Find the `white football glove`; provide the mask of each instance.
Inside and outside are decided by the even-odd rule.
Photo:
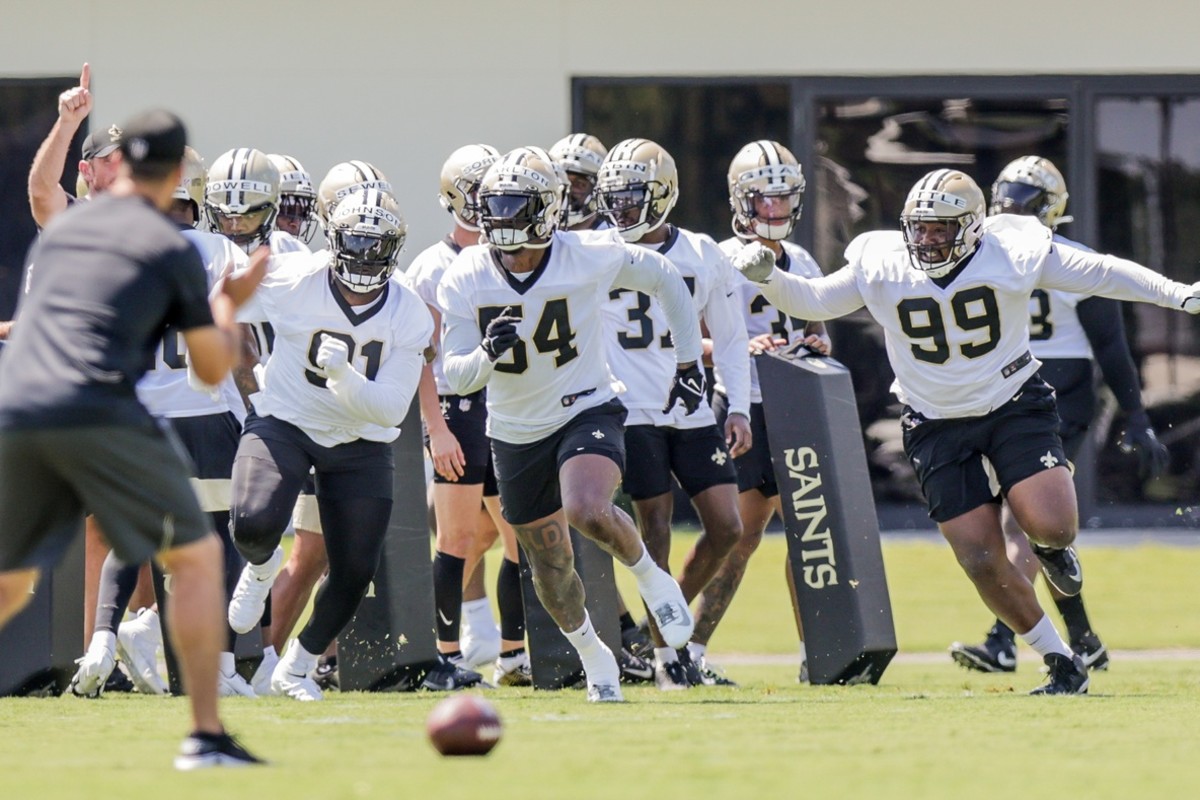
[[[776,258],[774,252],[759,242],[753,242],[747,244],[732,257],[732,265],[749,280],[754,283],[766,283],[774,268]]]
[[[1191,289],[1192,295],[1185,299],[1182,306],[1183,310],[1191,314],[1200,314],[1200,281],[1192,285]]]
[[[339,338],[333,337],[322,333],[322,339],[315,359],[317,366],[323,369],[330,378],[337,379],[345,374],[351,368],[348,362],[349,356],[349,351],[345,342]]]

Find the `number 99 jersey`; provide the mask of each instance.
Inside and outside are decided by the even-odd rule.
[[[348,346],[350,364],[370,381],[392,386],[399,396],[414,396],[433,329],[432,317],[424,303],[396,279],[388,281],[380,297],[365,306],[350,306],[339,291],[331,270],[326,267],[330,252],[283,256],[290,262],[271,272],[248,302],[237,313],[238,322],[270,322],[275,334],[274,348],[265,368],[264,386],[251,398],[258,416],[272,416],[297,426],[318,444],[329,447],[359,439],[391,443],[401,434],[398,427],[386,427],[356,418],[341,405],[327,387],[325,373],[315,362],[324,335],[340,339]]]

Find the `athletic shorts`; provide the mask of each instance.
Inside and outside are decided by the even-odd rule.
[[[203,510],[207,512],[224,512],[230,509],[232,468],[242,427],[230,411],[216,414],[187,417],[167,418],[168,422],[187,452],[193,469],[192,483]]]
[[[1096,411],[1094,364],[1090,359],[1045,359],[1038,375],[1055,389],[1058,415],[1060,419],[1059,434],[1068,458],[1074,461],[1083,443]]]
[[[690,499],[716,485],[737,483],[737,473],[720,429],[715,425],[689,429],[648,425],[636,425],[625,428],[626,461],[632,466],[623,475],[623,490],[635,501],[657,497],[671,491],[672,474]]]
[[[484,389],[467,396],[439,395],[439,401],[443,416],[451,433],[457,438],[466,462],[463,475],[456,481],[449,481],[434,470],[433,478],[434,483],[446,483],[452,485],[484,485],[484,496],[496,496],[498,492],[492,461],[490,442],[486,434],[486,395]],[[425,444],[428,449],[429,438],[426,433]]]
[[[0,430],[0,571],[31,568],[53,569],[80,529],[85,509],[93,513],[118,557],[127,563],[142,563],[161,551],[197,541],[212,531],[211,518],[202,511],[189,479],[190,469],[183,446],[167,426],[148,421],[144,426],[115,425],[44,429]]]
[[[521,525],[547,517],[562,508],[559,476],[562,466],[572,457],[585,454],[597,454],[609,457],[624,472],[625,458],[623,427],[628,410],[615,398],[600,406],[583,411],[550,436],[534,443],[512,444],[493,439],[491,443],[503,516],[510,524]]]
[[[763,407],[762,403],[752,403],[750,409],[750,423],[752,438],[752,448],[734,460],[739,493],[757,489],[765,498],[772,498],[780,494],[773,469]],[[728,414],[728,398],[719,392],[714,395],[713,407],[719,430],[723,430]]]
[[[905,451],[915,470],[928,504],[930,517],[937,522],[945,522],[987,503],[1000,503],[1003,495],[1015,484],[1036,473],[1057,466],[1069,466],[1057,429],[1059,424],[1053,389],[1036,375],[1026,382],[1010,401],[984,416],[948,419],[929,419],[906,407],[901,417]]]

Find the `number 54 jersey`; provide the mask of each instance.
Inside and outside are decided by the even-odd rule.
[[[668,289],[677,321],[686,315],[693,328],[675,337],[679,362],[699,356],[698,328],[690,296],[674,267],[658,253],[611,239],[583,238],[573,232],[556,232],[547,258],[533,272],[514,276],[498,264],[488,246],[466,247],[445,274],[438,288],[438,300],[444,311],[442,339],[448,380],[459,394],[487,386],[488,436],[517,445],[545,439],[582,411],[607,403],[616,393],[606,355],[606,329],[602,313],[611,289],[618,285],[652,294]],[[486,364],[479,346],[488,323],[507,309],[522,321],[516,327],[521,340],[493,364]],[[668,280],[678,283],[676,288],[662,286]]]
[[[289,262],[269,274],[252,297],[237,313],[238,322],[270,322],[275,332],[274,350],[266,364],[264,386],[251,398],[258,415],[275,417],[298,426],[318,444],[327,447],[360,439],[388,443],[400,436],[400,429],[364,421],[347,412],[326,386],[326,374],[315,362],[323,334],[343,340],[349,349],[349,363],[369,380],[392,388],[407,406],[416,390],[433,329],[432,317],[422,300],[394,279],[387,283],[381,296],[366,306],[350,306],[342,295],[330,270],[315,263],[329,258],[328,252],[283,257]]]

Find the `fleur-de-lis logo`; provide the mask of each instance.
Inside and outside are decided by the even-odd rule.
[[[1047,469],[1051,468],[1058,464],[1059,460],[1049,451],[1039,459]]]
[[[728,457],[725,451],[718,447],[710,459],[719,466],[723,466],[727,462]]]
[[[591,435],[595,438],[599,440],[605,438],[605,434],[601,431],[597,429],[597,430],[593,431]]]

